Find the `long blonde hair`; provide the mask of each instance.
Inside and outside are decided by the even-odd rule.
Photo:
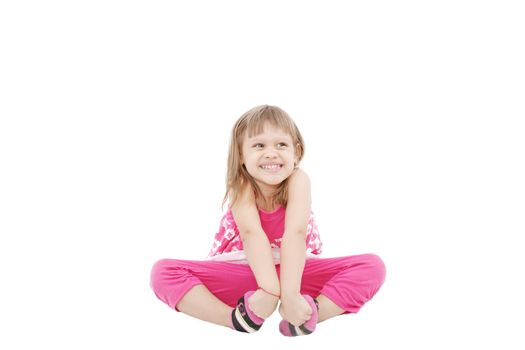
[[[239,197],[241,190],[245,184],[250,184],[253,190],[258,198],[264,198],[258,185],[242,163],[242,149],[244,137],[248,132],[248,137],[252,137],[263,132],[265,122],[269,122],[276,127],[281,129],[291,136],[297,161],[296,168],[303,157],[305,148],[303,139],[301,134],[295,123],[285,111],[276,106],[265,105],[261,105],[253,108],[244,113],[237,121],[232,129],[229,150],[226,183],[226,192],[222,203],[221,210],[228,199],[232,207]],[[280,204],[286,207],[288,195],[288,178],[279,185],[270,202],[272,209],[275,205]]]

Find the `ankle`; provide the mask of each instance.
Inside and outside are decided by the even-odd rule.
[[[249,304],[248,301],[254,292],[250,291],[246,293],[238,300],[236,308],[232,310],[231,316],[233,328],[238,331],[252,333],[258,331],[264,322],[265,319],[261,317],[254,313]]]
[[[227,327],[235,330],[235,325],[233,324],[232,313],[234,312],[235,308],[230,307],[228,312],[227,313],[224,317],[224,321],[223,325]]]

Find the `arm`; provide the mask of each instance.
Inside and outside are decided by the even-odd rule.
[[[281,244],[281,287],[283,296],[290,295],[295,295],[300,293],[301,279],[304,268],[306,255],[306,233],[311,207],[311,194],[309,178],[305,172],[299,169],[291,175],[288,191],[288,201],[286,209],[285,226],[285,230]]]
[[[305,264],[306,252],[306,234],[311,205],[310,181],[306,173],[300,169],[294,173],[290,179],[285,221],[285,230],[281,244],[281,268],[280,272],[281,282],[281,305],[280,310],[281,316],[292,324],[298,326],[310,319],[312,311],[310,306],[301,295],[300,290],[302,276]]]
[[[232,207],[232,213],[238,228],[248,262],[258,284],[262,288],[275,294],[280,294],[280,286],[272,255],[269,241],[265,233],[262,228],[254,197],[250,189],[247,188],[236,203]]]
[[[246,234],[243,240],[243,245],[248,262],[253,272],[259,286],[265,290],[277,295],[280,295],[280,286],[271,251],[269,240],[262,229],[260,231],[250,232]]]

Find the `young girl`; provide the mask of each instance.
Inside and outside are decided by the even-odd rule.
[[[280,300],[279,312],[283,319],[278,328],[284,336],[306,335],[313,332],[318,323],[341,314],[355,313],[375,295],[385,279],[385,266],[378,256],[371,254],[331,258],[319,258],[322,246],[311,206],[310,178],[298,166],[304,155],[304,143],[298,128],[286,112],[275,106],[262,105],[247,111],[234,125],[231,136],[228,161],[226,193],[222,205],[229,199],[228,210],[221,220],[220,227],[206,261],[162,259],[153,266],[150,285],[158,298],[179,312],[242,332],[256,332],[275,310]]]

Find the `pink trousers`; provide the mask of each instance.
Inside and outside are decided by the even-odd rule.
[[[342,257],[309,259],[306,260],[301,283],[301,294],[307,294],[315,298],[321,294],[332,301],[347,313],[357,313],[362,306],[374,296],[381,286],[385,278],[385,267],[382,261],[377,255],[371,254],[358,255]],[[257,283],[249,265],[243,265],[225,262],[163,259],[154,264],[151,274],[151,287],[158,298],[177,311],[176,305],[192,287],[199,284],[203,284],[219,299],[229,306],[234,307],[241,296],[248,291],[258,289]],[[275,265],[278,276],[280,277],[280,265]]]

